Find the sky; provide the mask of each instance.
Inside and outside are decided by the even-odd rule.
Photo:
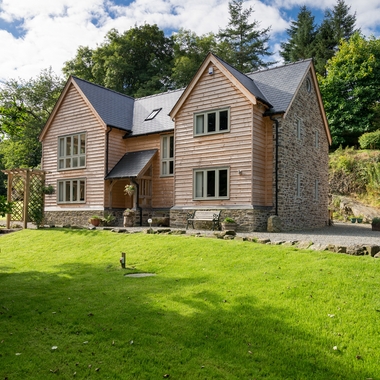
[[[93,49],[102,43],[107,32],[115,27],[120,33],[136,25],[155,24],[168,35],[174,33],[180,28],[190,30],[200,35],[210,32],[217,32],[228,25],[228,0],[54,0],[0,0],[0,82],[12,79],[28,80],[37,76],[45,69],[51,68],[56,74],[61,75],[64,62],[73,58],[79,46],[88,46]],[[280,60],[279,51],[280,43],[288,38],[286,30],[296,18],[302,5],[306,5],[315,17],[315,23],[319,24],[326,9],[332,9],[337,0],[247,0],[244,4],[253,8],[252,20],[260,21],[260,29],[271,27],[270,36],[270,50],[274,53],[273,60]],[[356,12],[357,25],[365,36],[380,37],[380,0],[344,0],[351,8],[351,13]]]

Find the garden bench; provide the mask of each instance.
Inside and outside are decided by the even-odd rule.
[[[194,222],[201,221],[208,221],[212,222],[212,228],[214,231],[216,226],[218,230],[219,228],[219,220],[221,211],[202,211],[196,210],[196,211],[188,213],[187,218],[187,224],[186,229],[188,229],[190,222],[194,230]]]

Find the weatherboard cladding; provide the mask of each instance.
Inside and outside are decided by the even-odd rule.
[[[137,177],[146,166],[153,157],[157,150],[158,149],[153,149],[149,150],[133,152],[126,153],[106,176],[105,179],[115,179],[126,178]]]

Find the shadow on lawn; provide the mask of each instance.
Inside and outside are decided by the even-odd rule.
[[[207,283],[213,279],[201,274],[196,278],[174,278],[162,273],[155,277],[139,278],[125,278],[119,268],[101,268],[89,265],[75,264],[58,265],[59,274],[30,272],[0,275],[0,285],[3,292],[2,303],[12,305],[13,318],[9,318],[7,309],[1,310],[2,332],[15,330],[26,331],[27,341],[42,339],[34,333],[47,324],[52,331],[57,330],[57,342],[62,331],[73,334],[73,346],[78,333],[80,342],[91,339],[97,341],[97,348],[81,347],[80,356],[87,352],[91,358],[91,350],[100,351],[104,344],[102,372],[117,378],[123,373],[126,378],[161,378],[167,372],[171,378],[192,379],[200,378],[235,379],[360,379],[368,375],[342,366],[337,353],[331,353],[334,342],[328,342],[328,347],[322,346],[319,337],[305,331],[299,326],[287,324],[288,311],[264,305],[255,297],[242,295],[241,290],[231,285],[227,290],[222,283],[218,292],[207,291]],[[57,365],[50,361],[65,362],[58,351],[54,359],[49,355],[43,359],[47,368]],[[12,377],[3,368],[0,372],[2,376]],[[115,348],[108,343],[116,338]]]

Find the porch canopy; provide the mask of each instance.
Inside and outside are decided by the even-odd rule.
[[[107,180],[113,180],[125,178],[136,178],[143,174],[150,164],[155,154],[159,150],[155,149],[151,149],[153,150],[148,150],[126,153],[104,178]]]

